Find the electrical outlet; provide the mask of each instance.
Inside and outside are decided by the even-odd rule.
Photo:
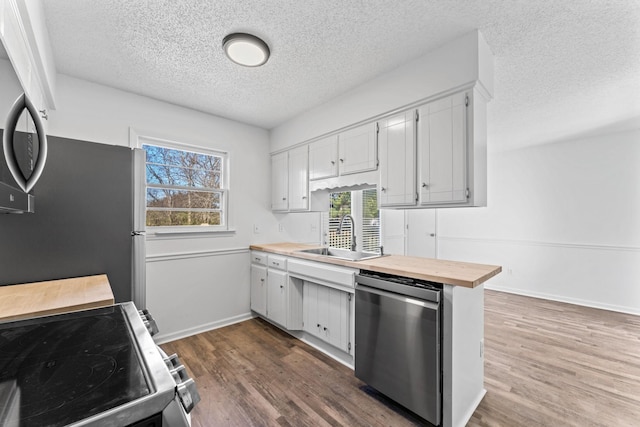
[[[284,231],[284,227],[282,223],[279,223],[279,232],[283,232]]]
[[[258,224],[254,224],[253,228],[254,234],[259,234],[260,232],[260,226]]]

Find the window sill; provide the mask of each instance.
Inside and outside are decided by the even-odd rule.
[[[206,237],[223,237],[235,235],[237,229],[233,228],[217,228],[201,227],[195,226],[197,227],[147,227],[146,232],[147,239],[187,238]]]

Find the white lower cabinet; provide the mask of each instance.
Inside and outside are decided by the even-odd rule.
[[[302,281],[291,279],[287,272],[287,258],[275,255],[268,255],[262,252],[252,251],[250,306],[251,310],[265,318],[289,330],[302,330]]]
[[[305,281],[303,285],[303,330],[348,353],[351,353],[350,327],[351,305],[351,294],[347,292],[310,282]]]
[[[256,251],[252,251],[250,307],[252,311],[287,330],[302,330],[348,354],[353,355],[352,340],[354,325],[354,307],[353,294],[356,269],[299,259]]]
[[[271,320],[281,325],[286,326],[287,293],[288,289],[287,279],[288,274],[284,271],[269,269],[267,279],[267,317]]]
[[[267,267],[260,265],[251,265],[251,272],[250,309],[261,315],[266,316],[267,312]]]

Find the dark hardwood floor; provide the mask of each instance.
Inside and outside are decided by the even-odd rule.
[[[490,291],[485,292],[485,386],[487,393],[468,425],[473,426],[640,426],[640,317]],[[409,426],[422,425],[421,419],[390,401],[354,377],[353,371],[262,320],[255,319],[162,345],[168,353],[177,352],[197,384],[202,400],[192,413],[193,426]]]

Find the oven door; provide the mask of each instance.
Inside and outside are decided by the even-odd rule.
[[[355,313],[355,376],[436,426],[441,423],[441,405],[440,308],[438,303],[418,299],[358,284],[356,288]]]

